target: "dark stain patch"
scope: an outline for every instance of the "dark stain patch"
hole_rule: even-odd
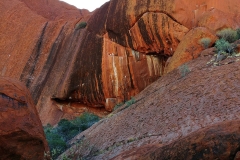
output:
[[[109,8],[110,2],[108,2],[106,3],[97,10],[95,11],[94,16],[91,16],[87,23],[89,24],[87,28],[87,30],[93,33],[100,35],[102,35],[106,33],[105,25],[107,20]]]
[[[157,14],[152,14],[153,18],[152,16],[154,23],[154,25],[155,33],[159,33],[157,34],[156,35],[158,39],[158,41],[159,41],[161,46],[160,47],[164,48],[164,44],[160,35],[159,34],[160,32],[158,26],[157,28],[158,24],[157,26],[158,17]]]
[[[109,38],[121,45],[126,47],[127,43],[125,39],[125,35],[128,31],[130,27],[129,22],[128,24],[127,9],[127,5],[129,1],[127,0],[122,0],[120,1],[110,1],[110,7],[109,5],[108,15],[106,23],[106,31],[109,32],[110,30]],[[116,18],[117,17],[119,18]]]
[[[133,45],[130,33],[128,32],[126,33],[127,41],[127,46],[131,48],[134,48]]]
[[[147,45],[151,45],[153,42],[149,36],[148,34],[148,30],[147,32],[145,21],[144,23],[143,19],[140,19],[138,22],[138,26],[140,30],[140,32],[143,38]]]
[[[129,58],[127,55],[127,65],[128,63],[127,67],[130,78],[130,80],[131,88],[134,89],[134,85],[131,72],[130,69],[130,65]],[[130,53],[127,53],[128,56]]]
[[[37,79],[37,85],[33,86],[30,90],[32,94],[33,98],[33,99],[35,102],[36,103],[39,97],[40,96],[44,86],[45,86],[47,79],[48,78],[50,73],[51,73],[54,66],[59,52],[60,52],[62,43],[62,39],[64,36],[63,31],[66,24],[63,27],[62,25],[61,31],[60,31],[58,36],[52,46],[51,50],[49,54],[46,62],[40,74]]]
[[[95,35],[95,34],[87,32],[84,33],[85,41],[82,42],[78,52],[77,57],[78,61],[76,61],[74,65],[73,72],[71,75],[70,85],[67,92],[68,97],[72,97],[73,99],[77,99],[79,102],[90,105],[93,104],[101,104],[101,105],[105,102],[104,99],[104,95],[102,91],[103,90],[102,83],[102,76],[101,78],[102,72],[101,68],[102,64],[102,50],[103,38]]]
[[[1,106],[3,106],[4,107],[0,107],[0,112],[6,112],[9,108],[16,109],[20,109],[28,106],[27,105],[27,104],[23,102],[17,100],[6,95],[2,93],[0,93],[0,99],[2,99],[1,103],[2,102]]]
[[[30,88],[32,81],[32,77],[34,74],[35,68],[37,63],[38,63],[41,52],[41,49],[44,36],[46,28],[47,28],[48,22],[46,22],[45,25],[42,30],[41,35],[37,43],[32,55],[30,57],[26,64],[22,73],[20,77],[20,80],[25,83],[28,88]]]

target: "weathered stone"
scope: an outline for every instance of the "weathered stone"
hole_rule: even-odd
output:
[[[212,57],[212,55],[197,57],[186,65],[191,71],[182,78],[181,71],[177,69],[162,77],[138,94],[135,98],[134,104],[130,105],[120,112],[113,112],[111,116],[103,120],[79,135],[71,142],[76,142],[76,139],[80,139],[84,134],[84,138],[80,144],[76,145],[78,153],[71,156],[76,156],[81,155],[87,158],[94,159],[138,159],[142,157],[151,157],[151,152],[159,158],[164,152],[165,159],[174,159],[178,156],[184,159],[196,155],[213,158],[218,155],[224,159],[233,158],[240,146],[239,140],[240,102],[239,94],[240,88],[239,84],[240,80],[239,69],[239,62],[235,56],[233,63],[217,66],[208,64]],[[71,148],[66,154],[71,153]],[[73,146],[72,150],[76,149]]]
[[[235,29],[239,28],[240,24],[240,21],[236,20],[238,18],[234,16],[235,15],[224,13],[226,12],[221,11],[217,9],[212,9],[208,11],[207,11],[200,17],[199,18],[198,23],[197,21],[197,26],[200,27],[205,27],[209,29],[214,32],[215,32],[224,28],[231,28]]]
[[[167,73],[180,66],[183,64],[196,58],[200,55],[201,51],[202,51],[205,49],[201,43],[200,40],[203,38],[208,38],[212,41],[209,44],[209,46],[212,46],[216,40],[217,38],[218,37],[207,29],[202,27],[198,27],[193,29],[189,32],[187,34],[180,43],[177,48],[174,54],[168,62],[168,64],[166,64],[165,73]]]
[[[239,155],[236,155],[237,149],[240,145],[240,138],[239,121],[232,121],[230,122],[225,122],[199,130],[182,139],[180,139],[169,144],[164,146],[151,145],[147,145],[143,147],[126,152],[117,157],[113,158],[114,160],[121,159],[129,159],[150,160],[156,159],[160,160],[169,159],[169,160],[182,159],[224,159],[233,159],[235,156],[235,160]]]
[[[23,84],[13,79],[0,77],[0,155],[0,159],[9,160],[16,159],[20,159],[33,160],[31,159],[40,160],[44,160],[44,154],[48,152],[48,147],[43,130],[42,125],[35,107],[29,92]]]
[[[105,106],[106,110],[111,111],[113,111],[113,109],[116,105],[117,103],[117,99],[115,98],[110,98],[106,99],[106,105]]]
[[[142,16],[133,26],[129,31],[131,36],[133,46],[134,50],[135,50],[142,53],[155,54],[162,54],[166,56],[168,55],[171,56],[173,55],[173,51],[175,51],[178,44],[182,39],[183,37],[189,30],[184,26],[175,21],[170,17],[167,14],[154,12],[147,12],[142,15]]]
[[[234,159],[235,160],[240,160],[240,151],[238,151]]]

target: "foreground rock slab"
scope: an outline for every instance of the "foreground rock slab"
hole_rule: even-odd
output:
[[[44,160],[44,152],[47,153],[48,149],[47,143],[45,138],[41,122],[29,92],[23,84],[13,79],[0,77],[0,159],[3,160],[24,159],[27,160]]]
[[[202,56],[186,64],[184,68],[175,69],[152,84],[135,97],[130,106],[124,106],[115,111],[107,118],[101,121],[76,137],[73,142],[77,144],[64,154],[77,157],[84,157],[92,160],[105,159],[157,159],[186,159],[193,159],[197,157],[204,159],[214,159],[217,157],[223,157],[219,159],[233,159],[239,150],[240,145],[239,141],[240,125],[240,92],[239,57],[226,59],[232,59],[231,63],[227,63],[217,66],[208,63],[213,57],[209,50],[209,55]]]

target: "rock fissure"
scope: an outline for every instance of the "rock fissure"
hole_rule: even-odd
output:
[[[131,25],[129,31],[137,22],[138,24],[138,22],[145,14],[152,13],[159,13],[164,14],[169,17],[169,18],[175,22],[180,25],[184,25],[178,21],[176,20],[178,19],[176,19],[171,15],[168,13],[164,11],[147,11],[141,14],[137,17],[135,22]]]

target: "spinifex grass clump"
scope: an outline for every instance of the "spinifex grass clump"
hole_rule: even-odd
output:
[[[199,43],[205,48],[203,49],[205,49],[209,48],[211,43],[211,39],[207,37],[205,38],[200,39]]]
[[[190,71],[190,70],[187,64],[184,64],[180,66],[179,69],[181,76],[181,77],[185,77]]]
[[[230,43],[232,43],[238,39],[238,35],[237,30],[234,30],[230,28],[225,28],[227,29],[223,29],[217,32],[217,36],[221,39],[223,39]]]

